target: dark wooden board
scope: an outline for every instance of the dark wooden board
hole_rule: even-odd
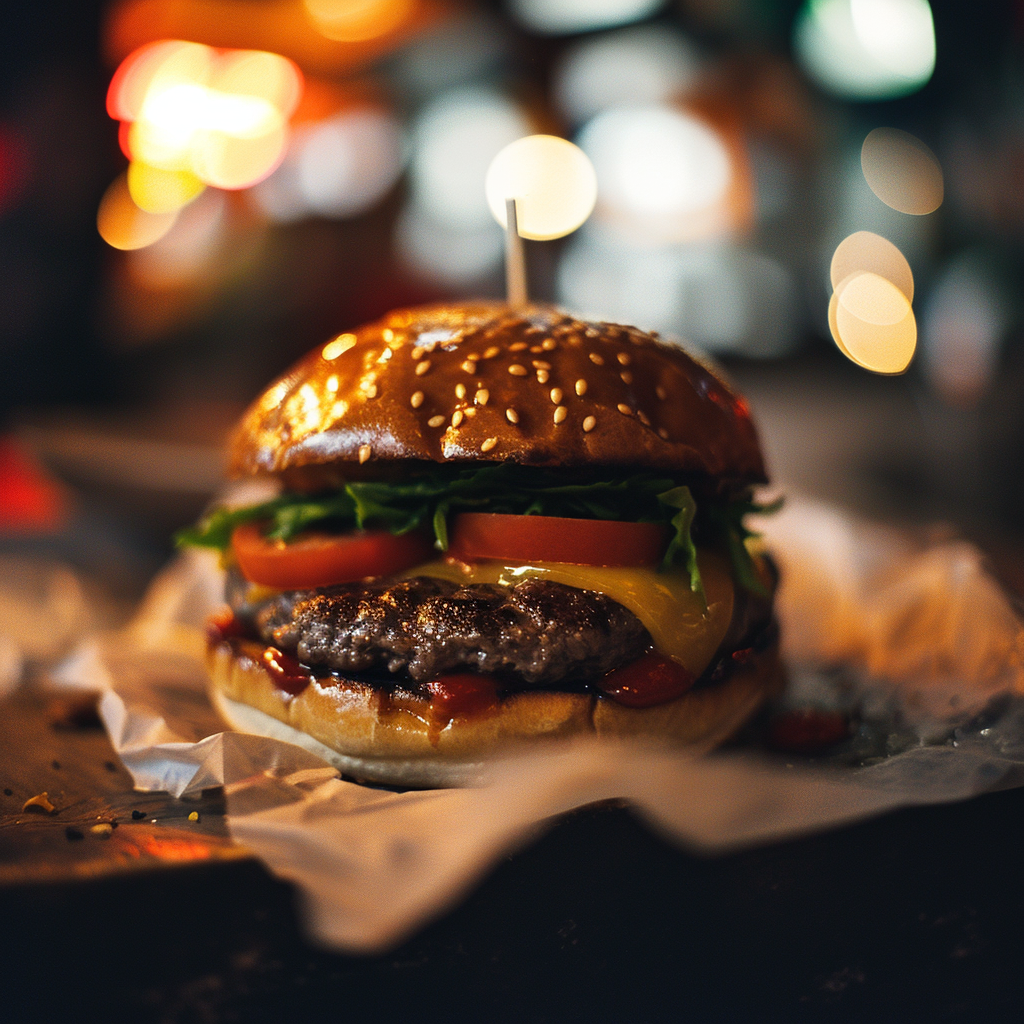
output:
[[[0,703],[0,884],[67,880],[246,856],[246,852],[232,842],[225,827],[223,794],[210,791],[197,800],[181,801],[164,794],[134,792],[130,776],[118,761],[95,713],[95,694],[54,694],[29,688]],[[24,804],[43,792],[55,809],[52,813]]]

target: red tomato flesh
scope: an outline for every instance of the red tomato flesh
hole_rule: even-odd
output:
[[[397,536],[387,531],[375,530],[356,531],[341,535],[307,532],[286,543],[263,537],[260,523],[246,523],[237,527],[232,534],[232,549],[243,576],[251,582],[280,589],[307,589],[360,580],[370,576],[383,576],[396,573],[428,560],[433,552],[432,542],[425,534],[416,532]]]
[[[449,553],[455,558],[468,562],[488,559],[520,562],[547,561],[599,566],[655,566],[661,561],[669,540],[669,528],[663,523],[638,523],[543,516],[467,512],[455,516]]]
[[[652,652],[621,668],[605,675],[596,685],[609,698],[627,707],[644,708],[666,703],[681,696],[691,688],[695,681],[694,675],[681,665],[669,658]]]

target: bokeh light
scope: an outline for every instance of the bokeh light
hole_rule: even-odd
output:
[[[720,217],[709,222],[704,215],[714,212],[725,197],[734,173],[729,154],[721,138],[710,125],[683,111],[668,106],[640,105],[613,108],[598,115],[585,126],[577,141],[594,165],[598,182],[600,210],[610,218],[666,241],[681,240],[714,233],[721,228]]]
[[[859,272],[871,272],[891,282],[902,292],[909,303],[914,299],[914,279],[910,265],[898,248],[880,235],[867,231],[858,231],[845,238],[836,249],[831,262],[830,277],[833,290],[837,289],[842,282]]]
[[[151,213],[141,209],[133,200],[129,190],[126,174],[121,174],[107,189],[100,203],[97,216],[97,228],[102,238],[112,247],[123,250],[132,250],[151,245],[168,233],[176,220],[177,212]]]
[[[861,163],[865,180],[876,196],[889,207],[903,213],[924,216],[938,209],[943,200],[944,188],[943,174],[938,160],[929,148],[913,135],[899,129],[882,127],[874,129],[865,138],[861,151]]]
[[[893,375],[905,372],[914,355],[917,342],[917,324],[911,305],[904,293],[893,283],[873,272],[856,272],[840,283],[833,294],[829,307],[829,326],[837,346],[851,361],[875,373]]]
[[[873,100],[903,96],[918,90],[928,82],[934,70],[936,52],[934,27],[931,10],[927,0],[808,0],[794,26],[794,47],[803,66],[818,83],[831,92],[848,99]]]
[[[663,6],[665,0],[508,0],[508,5],[513,15],[526,27],[540,33],[558,35],[592,31],[631,23],[649,17]]]
[[[416,7],[416,0],[303,0],[303,6],[318,31],[327,38],[338,42],[355,43],[377,38],[395,30],[407,20]]]
[[[554,89],[555,99],[564,115],[575,124],[580,124],[609,107],[634,103],[658,103],[677,97],[694,84],[698,73],[699,59],[693,45],[680,33],[661,25],[645,25],[621,30],[580,41],[565,51],[555,70]]]
[[[139,48],[122,62],[108,88],[107,106],[109,113],[131,127],[120,136],[133,164],[128,183],[140,207],[155,212],[168,212],[193,200],[205,184],[228,190],[245,188],[268,176],[282,159],[288,139],[288,121],[302,95],[302,75],[292,62],[274,53],[242,50],[220,51],[201,44],[181,41],[162,41]]]
[[[171,213],[184,207],[202,193],[207,186],[190,171],[163,170],[140,161],[133,161],[127,169],[127,183],[132,199],[142,210],[152,213]]]
[[[509,143],[530,133],[530,124],[518,106],[500,93],[485,88],[464,88],[443,94],[422,111],[413,126],[411,176],[413,200],[434,222],[468,228],[490,221],[491,216],[483,185],[491,161]]]
[[[518,234],[526,239],[547,240],[562,237],[577,229],[593,211],[597,196],[597,181],[593,166],[584,152],[567,140],[552,135],[532,135],[517,140],[500,151],[489,166],[485,181],[485,192],[492,215],[504,229],[507,225],[506,199],[515,199]]]
[[[395,245],[404,265],[417,277],[429,283],[460,289],[474,287],[499,268],[504,251],[503,233],[489,217],[486,222],[465,226],[437,222],[417,204],[408,204],[402,212],[396,225]]]

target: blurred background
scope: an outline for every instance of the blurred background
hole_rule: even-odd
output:
[[[1019,301],[1024,212],[1024,0],[211,0],[46,1],[3,5],[0,49],[0,617],[27,600],[64,601],[68,629],[99,608],[126,609],[172,551],[170,533],[199,513],[220,482],[222,438],[249,398],[309,347],[401,304],[503,293],[502,234],[487,209],[482,180],[492,157],[512,140],[541,131],[574,140],[591,158],[598,177],[598,208],[580,231],[556,242],[527,242],[531,294],[591,317],[629,322],[703,349],[751,396],[778,486],[830,499],[898,524],[958,531],[984,542],[1004,576],[1019,585],[1024,498],[1024,364]]]

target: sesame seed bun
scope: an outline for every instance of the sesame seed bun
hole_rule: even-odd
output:
[[[722,381],[680,349],[633,328],[576,320],[551,307],[538,305],[513,309],[504,304],[482,303],[399,310],[314,350],[271,386],[248,409],[231,441],[229,470],[233,476],[280,474],[289,486],[307,489],[328,486],[357,466],[364,473],[401,459],[429,462],[506,461],[535,466],[626,466],[697,474],[738,483],[764,482],[764,464],[747,406]]]
[[[537,691],[514,693],[488,712],[445,722],[432,722],[428,700],[406,697],[390,703],[368,685],[336,674],[320,676],[295,697],[276,687],[262,660],[263,646],[254,641],[234,638],[211,643],[207,653],[214,700],[226,720],[238,729],[292,742],[314,751],[347,774],[365,780],[412,787],[470,785],[479,779],[487,758],[545,739],[592,735],[636,738],[682,746],[694,754],[714,747],[730,737],[784,681],[776,643],[758,653],[715,685],[701,686],[666,704],[644,709],[626,708],[604,697],[589,694]]]

